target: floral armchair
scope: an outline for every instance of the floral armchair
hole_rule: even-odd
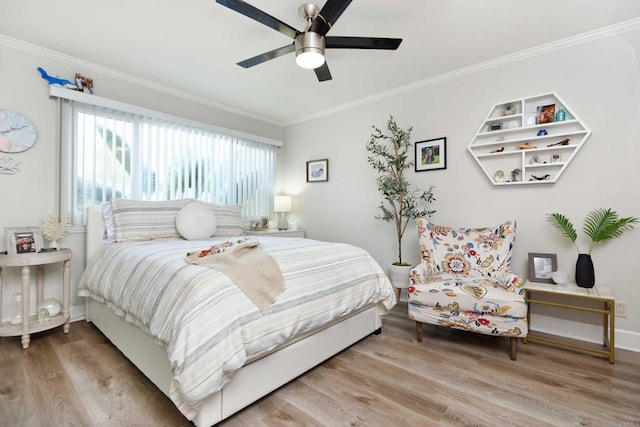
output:
[[[422,262],[411,270],[408,292],[408,317],[416,321],[417,342],[422,342],[422,324],[426,323],[491,335],[510,337],[510,357],[516,361],[518,337],[526,337],[528,332],[527,307],[524,297],[523,282],[511,269],[511,256],[514,243],[516,226],[515,221],[508,221],[498,226],[482,228],[454,228],[434,225],[423,218],[417,220]]]

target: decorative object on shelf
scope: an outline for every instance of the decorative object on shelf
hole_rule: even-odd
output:
[[[554,283],[558,285],[564,285],[568,283],[568,274],[562,270],[558,269],[558,270],[552,272],[551,274],[551,278]]]
[[[577,233],[572,223],[563,214],[557,213],[547,214],[547,220],[564,235],[572,241],[579,255],[576,265],[576,282],[578,286],[588,288],[594,287],[595,282],[595,278],[591,254],[592,249],[597,243],[617,237],[621,235],[625,232],[634,228],[634,224],[638,223],[639,219],[635,217],[628,217],[620,218],[617,213],[609,208],[592,209],[587,215],[584,221],[583,230],[586,235],[592,240],[587,253],[581,253],[576,241],[577,237]]]
[[[555,120],[556,122],[565,121],[566,119],[566,111],[562,108],[561,108],[556,112],[555,116]]]
[[[5,233],[7,252],[8,255],[14,255],[40,252],[42,248],[42,235],[39,227],[5,227]]]
[[[0,174],[13,175],[19,172],[18,165],[22,164],[21,163],[11,158],[0,158]]]
[[[494,174],[494,181],[500,183],[504,182],[505,175],[503,170],[497,170]]]
[[[511,179],[509,182],[520,182],[521,170],[520,168],[515,168],[517,169],[513,169],[510,173],[511,175]]]
[[[66,235],[68,222],[66,218],[62,221],[59,222],[55,214],[52,213],[47,215],[43,218],[42,227],[42,234],[50,243],[48,248],[57,250],[59,247],[57,242]]]
[[[46,322],[49,318],[54,317],[59,314],[62,310],[62,304],[59,300],[52,298],[43,300],[38,307],[37,317],[39,322]]]
[[[279,213],[278,230],[288,230],[289,226],[286,214],[291,211],[292,200],[290,196],[275,196],[274,201],[274,212]]]
[[[407,265],[402,258],[402,238],[409,222],[421,217],[431,217],[435,211],[428,208],[435,199],[433,193],[433,185],[426,190],[414,187],[408,181],[405,174],[414,164],[409,159],[410,142],[412,127],[401,129],[391,115],[386,123],[387,135],[374,126],[366,147],[369,154],[366,160],[378,174],[376,181],[377,187],[383,199],[379,206],[381,214],[375,218],[395,224],[398,256],[394,265]],[[407,271],[406,281],[402,280],[403,287],[407,287],[409,279]]]
[[[516,107],[515,103],[511,102],[509,102],[504,104],[502,114],[503,116],[507,116],[514,115],[516,112]]]
[[[11,295],[11,302],[13,306],[14,311],[10,319],[10,323],[14,325],[18,325],[22,323],[22,293],[15,293]]]
[[[542,176],[539,176],[531,175],[531,177],[530,181],[534,180],[539,181],[547,180],[549,179],[551,175],[550,174],[546,174]]]
[[[47,84],[65,87],[71,89],[77,89],[77,86],[72,81],[54,76],[49,75],[42,67],[38,67],[37,69],[43,79],[44,79],[49,83]]]
[[[551,163],[556,163],[561,161],[561,157],[560,154],[553,154],[551,157]]]
[[[528,143],[522,143],[524,144],[520,144],[517,146],[520,150],[533,149],[537,148],[536,146]]]
[[[557,254],[535,253],[528,253],[529,266],[528,273],[529,281],[545,283],[553,283],[552,277],[552,273],[557,270]]]
[[[535,113],[529,113],[528,115],[527,113],[525,125],[527,126],[531,126],[535,125],[535,121],[536,115]]]
[[[540,159],[538,155],[533,155],[531,159],[531,164],[539,164],[541,163]]]
[[[489,124],[489,131],[497,131],[502,130],[504,124],[500,123]]]
[[[439,138],[415,142],[415,171],[417,172],[441,169],[446,169],[446,137]]]
[[[75,80],[76,88],[74,89],[84,93],[84,89],[86,89],[90,94],[94,94],[93,83],[93,79],[85,76],[83,76],[79,73],[75,73]]]
[[[10,110],[0,109],[0,152],[9,153],[17,153],[25,151],[32,147],[35,143],[37,139],[37,131],[34,125],[28,118],[21,114]]]
[[[536,124],[550,123],[554,122],[555,116],[555,104],[549,104],[551,105],[538,106],[536,110],[537,111],[536,118]]]
[[[576,156],[592,132],[583,124],[569,106],[554,93],[543,94],[510,101],[516,103],[517,113],[505,119],[501,114],[503,107],[507,102],[496,103],[490,109],[468,145],[469,151],[491,183],[496,186],[513,185],[531,185],[552,184],[556,182]],[[535,125],[535,112],[538,107],[552,105],[557,109],[563,109],[566,113],[566,120],[546,125]],[[522,178],[517,184],[505,180],[497,182],[493,173],[498,170],[509,171],[519,167],[522,172]],[[497,122],[516,123],[516,128],[509,127],[498,132],[490,132],[489,127]],[[549,179],[538,180],[531,178],[531,173],[537,176],[549,174]],[[553,162],[549,160],[556,154],[561,157],[562,161]],[[533,155],[538,155],[541,162],[537,164],[531,161]],[[534,122],[526,125],[531,116]]]
[[[328,181],[328,159],[317,160],[307,161],[306,165],[307,173],[307,182],[324,182]]]
[[[550,147],[564,145],[568,145],[570,140],[569,138],[566,138],[558,142],[547,145],[547,147]]]

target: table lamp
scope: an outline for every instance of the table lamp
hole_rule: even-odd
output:
[[[274,201],[274,212],[279,213],[278,230],[287,230],[289,227],[288,221],[286,215],[286,213],[291,211],[291,196],[275,196]]]

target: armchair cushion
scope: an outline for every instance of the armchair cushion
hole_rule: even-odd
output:
[[[516,221],[508,221],[495,227],[471,228],[455,228],[430,224],[424,217],[417,220],[423,268],[426,276],[442,274],[465,276],[479,276],[495,279],[492,283],[502,287],[511,292],[517,292],[524,282],[510,269],[511,254],[515,239]]]
[[[451,312],[474,312],[480,314],[488,314],[496,316],[506,316],[518,318],[526,317],[527,307],[523,294],[507,292],[498,280],[491,277],[456,275],[445,273],[427,277],[420,287],[411,285],[407,288],[410,304],[432,307]]]

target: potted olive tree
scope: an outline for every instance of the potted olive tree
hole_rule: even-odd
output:
[[[619,218],[618,214],[610,209],[601,208],[590,211],[584,221],[583,231],[591,239],[591,243],[587,252],[583,254],[576,243],[577,235],[576,229],[566,216],[560,213],[555,213],[547,214],[548,221],[568,238],[572,241],[578,253],[575,278],[577,285],[581,287],[590,288],[594,286],[595,282],[595,277],[593,263],[591,257],[591,252],[593,248],[597,243],[617,237],[621,235],[626,231],[633,229],[635,224],[639,221],[637,217],[629,217]]]
[[[366,148],[369,154],[367,158],[368,162],[378,174],[376,181],[378,189],[383,199],[379,206],[381,214],[375,217],[395,225],[397,244],[397,260],[392,264],[390,277],[393,285],[398,288],[407,288],[409,281],[409,273],[411,266],[403,261],[402,254],[402,240],[409,222],[421,217],[430,217],[435,211],[429,209],[430,202],[435,201],[432,185],[427,191],[410,185],[406,177],[406,173],[414,164],[410,158],[412,145],[410,138],[412,127],[401,129],[391,115],[386,124],[386,133],[374,126]]]

